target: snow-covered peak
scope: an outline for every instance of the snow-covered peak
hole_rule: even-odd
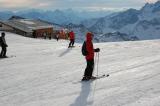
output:
[[[95,33],[97,36],[101,35],[106,35],[107,33],[118,32],[123,33],[131,37],[132,39],[132,37],[140,39],[159,39],[160,37],[160,35],[157,33],[160,33],[160,24],[158,20],[160,20],[160,1],[155,2],[157,3],[151,3],[153,4],[147,3],[145,5],[142,9],[138,10],[134,9],[129,9],[125,11],[121,12],[111,15],[97,19],[92,23],[95,23],[91,26],[89,28],[90,31]],[[102,40],[104,41],[108,41],[107,37],[106,37]],[[87,22],[84,23],[89,23],[91,20]],[[117,37],[119,36],[118,34]],[[88,24],[87,26],[89,26]],[[101,36],[103,37],[105,36]]]
[[[140,19],[145,20],[143,19],[147,20],[150,20],[154,18],[160,17],[160,1],[155,2],[157,3],[151,4],[147,3],[140,11],[141,11]]]

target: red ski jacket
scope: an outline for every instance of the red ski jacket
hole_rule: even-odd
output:
[[[86,38],[86,47],[88,54],[86,56],[86,60],[90,60],[94,59],[94,49],[92,41],[92,33],[88,32],[90,33],[87,33]]]
[[[70,40],[74,40],[75,39],[75,35],[73,31],[72,30],[69,34]]]

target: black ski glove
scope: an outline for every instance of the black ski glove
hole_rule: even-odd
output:
[[[93,50],[96,52],[100,52],[100,50],[101,49],[97,48]]]
[[[3,46],[8,47],[8,45],[6,44]]]

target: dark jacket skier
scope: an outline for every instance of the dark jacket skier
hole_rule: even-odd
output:
[[[59,31],[56,35],[57,42],[59,39],[60,33]]]
[[[71,47],[75,46],[74,45],[75,39],[75,35],[73,31],[69,32],[69,34],[70,42],[68,48]]]
[[[92,41],[93,35],[91,32],[88,32],[86,35],[86,43],[87,55],[85,56],[87,64],[84,74],[84,76],[82,80],[88,80],[92,78],[93,78],[92,73],[93,73],[94,65],[94,52],[100,52],[100,49],[99,48],[95,49],[94,49]]]
[[[0,42],[1,48],[2,48],[0,56],[2,58],[6,57],[6,54],[8,45],[6,43],[5,37],[5,33],[3,32],[1,33]]]

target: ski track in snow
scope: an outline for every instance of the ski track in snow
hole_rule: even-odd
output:
[[[83,82],[79,82],[83,75],[86,65],[84,57],[81,54],[81,44],[74,44],[77,46],[74,48],[68,48],[68,42],[63,40],[56,42],[56,40],[51,40],[35,39],[22,37],[18,35],[7,33],[6,36],[6,40],[9,45],[7,55],[13,57],[4,59],[0,59],[0,106],[160,106],[160,40],[142,41],[128,42],[124,42],[104,43],[94,44],[95,48],[100,47],[101,48],[99,65],[99,75],[106,74],[110,74],[110,76],[105,78],[100,79],[93,81]],[[93,74],[96,75],[96,69]]]

